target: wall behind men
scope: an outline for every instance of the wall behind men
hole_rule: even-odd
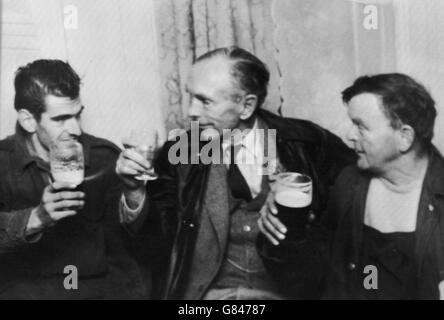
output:
[[[435,136],[434,143],[444,153],[444,73],[444,12],[444,0],[311,0],[274,0],[272,7],[275,24],[275,43],[279,53],[277,59],[282,73],[281,92],[284,100],[282,111],[283,115],[311,120],[329,129],[344,139],[351,125],[341,100],[341,91],[350,85],[359,75],[392,72],[406,73],[425,85],[435,99],[438,116],[435,126]]]
[[[275,22],[274,35],[276,50],[276,59],[281,71],[280,89],[283,100],[282,115],[312,120],[344,138],[350,124],[339,93],[361,74],[398,71],[410,74],[429,88],[437,103],[438,117],[435,129],[435,144],[444,153],[444,91],[440,90],[444,85],[444,22],[444,0],[270,0],[270,9]],[[0,139],[13,132],[16,115],[13,106],[13,76],[17,67],[38,58],[57,58],[68,60],[83,78],[82,96],[86,108],[83,120],[85,130],[119,143],[131,128],[156,127],[163,131],[161,95],[162,91],[157,54],[157,40],[153,2],[160,4],[162,0],[1,0],[0,49],[1,70],[0,93]],[[376,19],[368,19],[374,8],[378,9]],[[77,21],[73,13],[72,8],[77,9]]]
[[[132,128],[156,127],[163,130],[161,113],[159,73],[157,60],[153,0],[93,0],[2,0],[1,31],[1,81],[0,138],[13,133],[16,116],[13,106],[13,79],[16,68],[38,58],[50,58],[68,60],[82,78],[81,97],[86,108],[82,120],[85,131],[107,138],[119,144]]]

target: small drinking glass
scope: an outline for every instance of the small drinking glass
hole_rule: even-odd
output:
[[[83,182],[84,176],[84,154],[82,145],[76,141],[56,141],[51,144],[49,149],[50,167],[52,178],[54,182],[62,182],[77,186]]]
[[[156,156],[156,154],[160,146],[159,143],[159,138],[158,134],[156,130],[143,129],[141,130],[132,130],[129,136],[123,139],[123,146],[128,149],[133,149],[147,160],[150,164],[152,166]],[[145,181],[152,180],[156,180],[158,176],[152,167],[143,173],[135,177],[138,180]]]

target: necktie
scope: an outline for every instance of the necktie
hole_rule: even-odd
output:
[[[252,196],[248,185],[238,166],[234,160],[237,153],[241,146],[239,147],[231,147],[231,162],[230,167],[228,171],[228,184],[234,198],[241,199],[248,201],[252,201]]]

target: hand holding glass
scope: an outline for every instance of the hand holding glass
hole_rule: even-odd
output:
[[[276,180],[273,187],[276,205],[278,210],[277,218],[288,228],[290,236],[292,233],[292,226],[299,227],[305,227],[309,214],[312,201],[312,181],[309,176],[293,172],[284,172],[276,175]]]
[[[143,129],[141,130],[132,130],[129,136],[123,139],[123,143],[124,147],[128,149],[132,149],[141,155],[144,159],[148,161],[151,167],[151,168],[147,170],[141,174],[135,176],[135,179],[143,181],[151,180],[155,180],[159,177],[155,172],[152,166],[157,152],[160,146],[159,143],[159,138],[156,130]]]

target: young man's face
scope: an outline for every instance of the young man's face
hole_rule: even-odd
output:
[[[353,143],[355,151],[358,155],[358,167],[362,169],[377,172],[382,172],[386,170],[394,160],[396,160],[400,155],[399,149],[397,143],[397,130],[391,126],[389,118],[384,114],[381,100],[377,95],[369,93],[363,93],[352,98],[348,104],[348,114],[353,123],[353,126],[349,133],[347,138]]]
[[[37,127],[36,134],[41,144],[45,149],[49,149],[51,143],[57,141],[62,141],[77,140],[81,134],[80,116],[83,110],[83,107],[79,98],[72,100],[68,97],[59,97],[52,95],[46,95],[45,102],[46,110],[41,115],[41,119],[37,123]]]
[[[227,59],[220,57],[216,57],[196,63],[192,68],[187,85],[187,90],[190,94],[191,98],[191,103],[188,111],[190,120],[199,122],[201,130],[212,129],[203,132],[201,137],[206,140],[214,135],[222,135],[224,129],[233,129],[238,127],[240,123],[240,117],[244,108],[243,97],[243,92],[235,87],[230,71],[230,65]]]

